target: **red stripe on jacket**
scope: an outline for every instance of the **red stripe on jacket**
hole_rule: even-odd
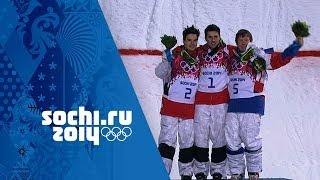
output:
[[[167,99],[168,98],[162,97],[162,106],[160,112],[161,115],[163,115],[175,117],[185,119],[194,119],[194,115],[195,105],[193,104],[188,104],[175,102]]]
[[[195,99],[195,104],[199,104],[214,105],[228,103],[230,98],[229,99],[229,95],[228,88],[225,88],[223,91],[214,93],[209,93],[197,91]]]

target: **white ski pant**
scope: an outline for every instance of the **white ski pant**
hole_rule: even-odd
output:
[[[227,113],[226,120],[226,129],[225,129],[227,144],[227,150],[228,168],[229,166],[228,173],[229,175],[236,174],[240,174],[245,173],[245,168],[247,167],[248,172],[262,172],[262,139],[260,136],[260,121],[261,119],[259,114],[251,113]],[[241,147],[243,142],[245,148]],[[246,160],[246,165],[245,164],[244,153]]]
[[[225,118],[227,110],[227,104],[220,104],[216,105],[195,105],[195,120],[194,124],[195,130],[195,149],[194,172],[195,174],[203,172],[207,177],[210,168],[210,174],[220,173],[226,178],[226,152],[225,127]],[[209,160],[209,142],[211,140],[212,144],[211,163]]]
[[[193,160],[193,155],[194,133],[194,119],[185,119],[177,118],[169,116],[161,115],[161,128],[158,142],[159,144],[159,150],[166,168],[167,172],[170,174],[172,166],[172,162],[175,151],[175,149],[177,142],[177,136],[178,134],[179,148],[179,158],[178,162],[179,172],[180,175],[187,175],[192,176],[193,174],[192,166]]]

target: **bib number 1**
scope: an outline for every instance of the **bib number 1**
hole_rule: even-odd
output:
[[[215,88],[215,86],[213,84],[213,78],[211,77],[207,78],[210,80],[210,86],[209,84],[208,88]]]

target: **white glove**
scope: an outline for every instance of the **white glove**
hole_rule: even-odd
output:
[[[259,49],[255,44],[250,42],[250,44],[249,42],[246,49],[247,51],[250,47],[251,48],[255,50],[258,50]]]
[[[267,65],[270,64],[271,55],[270,54],[266,54],[262,48],[258,48],[255,44],[251,43],[249,43],[247,47],[248,50],[250,47],[253,49],[256,56],[261,58],[265,60]]]

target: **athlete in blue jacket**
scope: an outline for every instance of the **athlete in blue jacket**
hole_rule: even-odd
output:
[[[251,180],[259,179],[259,174],[262,170],[262,143],[260,135],[260,123],[261,117],[264,113],[265,104],[264,85],[267,77],[267,73],[266,69],[277,69],[289,63],[293,57],[295,57],[302,46],[304,42],[303,38],[299,37],[288,47],[281,53],[266,54],[264,51],[256,47],[252,42],[252,35],[248,30],[242,29],[237,32],[235,39],[237,46],[229,50],[230,64],[229,76],[230,80],[228,86],[230,97],[226,119],[225,131],[227,144],[227,155],[229,170],[229,174],[231,175],[231,179],[235,180],[244,178],[245,169],[246,167]],[[266,68],[256,68],[260,65],[264,66]],[[242,143],[244,144],[244,148],[242,147]]]

